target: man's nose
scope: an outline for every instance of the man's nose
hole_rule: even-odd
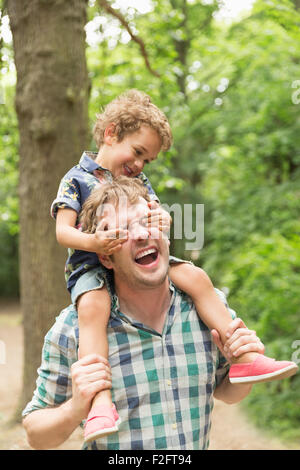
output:
[[[134,226],[131,232],[131,238],[135,240],[142,240],[147,239],[150,237],[149,228],[140,224],[138,224]]]

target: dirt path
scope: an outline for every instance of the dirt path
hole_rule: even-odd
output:
[[[16,408],[22,384],[22,371],[23,341],[20,311],[17,304],[10,303],[5,305],[0,305],[0,450],[30,450],[22,425],[10,425],[10,421]],[[284,450],[288,448],[278,440],[267,436],[250,424],[238,405],[228,406],[216,400],[213,415],[213,421],[210,442],[210,450]],[[80,449],[82,444],[82,432],[79,428],[59,449],[64,450]]]

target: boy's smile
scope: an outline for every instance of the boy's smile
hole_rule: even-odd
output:
[[[143,170],[144,165],[156,159],[161,147],[161,140],[157,132],[149,126],[144,125],[137,131],[127,135],[119,142],[113,132],[113,128],[106,133],[104,142],[99,151],[96,161],[103,167],[109,170],[115,177],[123,175],[129,177],[135,177]]]

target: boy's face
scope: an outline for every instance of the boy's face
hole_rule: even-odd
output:
[[[107,153],[106,151],[107,157],[104,162],[105,166],[115,177],[123,175],[129,177],[135,177],[143,170],[144,165],[156,159],[161,147],[161,141],[160,137],[156,131],[145,125],[135,132],[127,135],[119,142],[113,132],[113,128],[106,133],[104,142],[106,145]]]

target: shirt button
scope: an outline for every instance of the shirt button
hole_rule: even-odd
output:
[[[174,423],[173,422],[172,427],[175,431],[177,429],[177,425],[178,424]]]
[[[168,380],[167,383],[168,386],[171,386],[171,380]]]

